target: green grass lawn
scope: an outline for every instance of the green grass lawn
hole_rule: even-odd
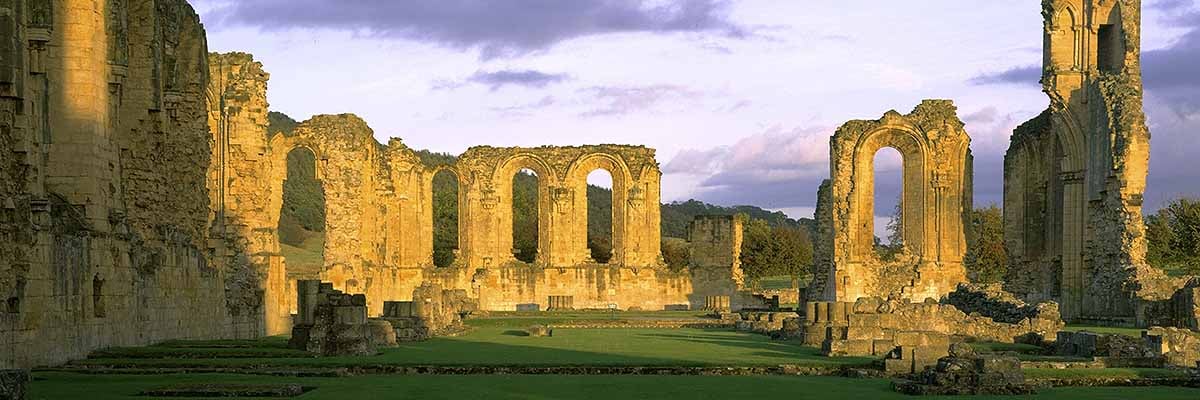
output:
[[[317,388],[298,398],[306,400],[327,399],[575,399],[849,399],[909,399],[913,398],[892,392],[888,380],[820,377],[762,376],[531,376],[527,375],[443,376],[362,376],[342,378],[301,378],[208,374],[172,375],[86,375],[62,373],[37,373],[30,388],[29,399],[80,399],[97,400],[146,398],[134,396],[140,391],[177,383],[294,383]],[[1060,388],[1044,390],[1032,399],[1079,399],[1100,400],[1133,399],[1194,400],[1200,397],[1199,389],[1154,387],[1150,388]],[[1016,397],[938,397],[938,399],[1011,399]]]
[[[1023,370],[1027,378],[1059,378],[1063,379],[1091,377],[1100,378],[1164,378],[1188,376],[1188,372],[1183,370],[1171,369],[1129,368],[1109,368],[1099,369],[1077,368],[1058,369],[1044,368],[1028,368]]]
[[[287,264],[288,274],[290,278],[310,278],[314,277],[322,270],[323,264],[324,232],[314,234],[308,238],[299,246],[294,246],[284,243],[280,243],[280,252],[284,257]]]
[[[279,347],[281,339],[269,338],[261,342],[262,346],[248,349],[224,348],[220,342],[206,342],[217,347],[203,348],[181,341],[150,347],[109,349],[96,353],[99,357],[81,361],[76,364],[144,366],[286,366],[317,367],[369,365],[527,365],[550,366],[756,366],[789,364],[819,366],[868,364],[871,359],[854,357],[830,358],[821,356],[816,348],[801,346],[798,342],[774,341],[765,336],[719,329],[556,329],[553,337],[525,337],[522,330],[512,326],[480,326],[464,336],[434,338],[423,342],[403,343],[398,348],[382,349],[380,355],[369,357],[305,357]],[[262,352],[277,352],[269,356],[254,356]],[[249,354],[238,354],[243,349]]]

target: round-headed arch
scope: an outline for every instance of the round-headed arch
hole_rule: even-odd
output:
[[[502,160],[497,164],[497,168],[493,177],[493,182],[509,182],[517,172],[526,169],[533,171],[539,178],[539,182],[546,180],[547,183],[552,182],[556,182],[559,180],[550,166],[543,158],[535,154],[525,152],[521,152],[510,156]]]
[[[607,152],[592,152],[584,155],[575,160],[568,169],[567,176],[571,179],[577,179],[581,178],[586,182],[587,175],[598,169],[603,169],[609,172],[613,179],[615,191],[618,180],[624,183],[632,181],[632,176],[628,164],[620,157]]]
[[[853,190],[852,237],[856,238],[856,253],[862,256],[873,254],[873,244],[875,219],[874,166],[875,156],[883,147],[895,148],[902,156],[902,227],[906,248],[918,255],[925,249],[924,224],[929,175],[926,164],[928,148],[923,134],[915,127],[908,124],[887,124],[864,133],[856,143],[853,156],[854,164]]]

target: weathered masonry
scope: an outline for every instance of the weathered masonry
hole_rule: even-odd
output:
[[[192,9],[184,0],[117,0],[95,1],[0,0],[0,367],[57,364],[101,347],[140,345],[176,338],[258,337],[264,333],[259,282],[240,260],[217,256],[244,243],[224,240],[220,219],[212,212],[214,201],[206,187],[211,162],[204,93],[208,70],[205,33]]]
[[[1005,288],[1031,301],[1050,300],[1060,301],[1064,319],[1146,325],[1152,315],[1169,315],[1162,307],[1183,283],[1166,277],[1145,263],[1145,243],[1142,201],[1148,166],[1150,136],[1142,109],[1143,88],[1140,65],[1140,0],[1044,0],[1045,31],[1043,85],[1051,104],[1048,110],[1015,130],[1005,161],[1004,209],[1006,246],[1011,264]]]
[[[819,237],[814,257],[817,270],[808,294],[810,298],[831,301],[853,302],[862,297],[884,297],[895,296],[912,301],[941,298],[966,280],[963,259],[966,248],[964,233],[964,211],[972,206],[972,158],[969,148],[970,140],[950,100],[926,100],[905,116],[891,110],[876,121],[850,121],[838,129],[831,140],[831,179],[823,185],[819,194],[817,213]],[[895,261],[882,261],[874,249],[874,156],[884,146],[898,149],[903,158],[902,210],[901,214],[904,251]]]
[[[523,148],[472,147],[452,165],[427,165],[397,138],[380,145],[365,122],[353,115],[317,116],[300,124],[292,133],[267,135],[266,85],[269,75],[248,54],[210,54],[209,123],[214,136],[214,189],[219,200],[216,210],[231,221],[225,227],[246,242],[237,258],[248,259],[263,283],[264,312],[270,333],[278,332],[293,305],[294,281],[289,281],[279,246],[278,229],[288,154],[300,148],[314,154],[315,171],[325,195],[326,235],[321,273],[309,278],[329,282],[346,293],[367,294],[369,313],[380,315],[385,301],[410,300],[414,289],[426,282],[466,291],[486,310],[547,309],[551,297],[579,308],[663,309],[702,306],[705,294],[697,292],[696,284],[710,295],[734,295],[741,285],[735,282],[736,260],[726,262],[723,268],[669,272],[661,262],[660,173],[653,149],[637,146],[612,145]],[[612,257],[602,264],[593,259],[587,245],[587,175],[602,168],[613,178]],[[454,265],[435,269],[433,261],[434,224],[433,179],[440,173],[451,173],[458,186],[458,244]],[[537,175],[537,254],[532,264],[517,260],[513,242],[513,177],[523,170]]]

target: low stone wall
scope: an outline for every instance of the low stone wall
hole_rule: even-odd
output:
[[[1152,346],[1163,356],[1168,364],[1179,366],[1200,368],[1200,332],[1186,329],[1154,327],[1147,331],[1144,335],[1152,342]]]
[[[952,305],[964,313],[991,318],[995,322],[1011,324],[1025,324],[1035,331],[1050,333],[1057,332],[1065,325],[1061,318],[1057,303],[1051,302],[1045,302],[1037,304],[1028,304],[1002,289],[1001,285],[986,285],[960,284],[956,290],[947,295],[941,304]]]
[[[935,366],[939,360],[949,354],[950,344],[950,337],[944,333],[921,331],[906,331],[896,333],[892,340],[883,339],[871,341],[870,350],[873,355],[885,355],[884,368],[886,373],[892,375],[904,375],[922,372],[928,367]],[[853,349],[848,346],[862,342],[850,341],[831,341],[825,342],[831,346],[841,343],[847,347],[839,350],[831,348],[823,348],[828,354],[845,353],[861,353],[867,349]]]
[[[789,319],[798,319],[799,315],[794,312],[743,312],[735,313],[720,313],[722,321],[733,321],[736,331],[751,332],[769,335],[772,335],[783,330],[785,321]]]
[[[976,314],[969,315],[951,305],[929,301],[922,303],[913,303],[875,298],[861,298],[856,303],[838,302],[810,302],[805,304],[804,342],[809,345],[828,347],[835,349],[846,349],[844,355],[881,355],[873,342],[877,340],[891,340],[898,332],[909,331],[935,332],[955,336],[961,336],[978,340],[1012,343],[1019,341],[1038,341],[1052,333],[1044,330],[1053,324],[1035,321],[1026,318],[1017,324],[997,322],[990,318]],[[826,341],[839,342],[826,345]]]
[[[1027,383],[1019,360],[1014,357],[976,354],[969,345],[959,343],[951,346],[949,355],[938,360],[935,367],[921,371],[909,380],[898,380],[892,385],[896,391],[911,395],[1026,395],[1035,393],[1035,387]]]
[[[1090,332],[1064,332],[1058,332],[1055,347],[1056,353],[1061,356],[1085,357],[1128,358],[1152,358],[1161,356],[1161,351],[1153,347],[1153,338],[1145,336],[1139,338],[1117,334],[1102,334]]]
[[[395,330],[394,334],[397,341],[404,342],[421,341],[433,336],[448,336],[460,333],[466,329],[462,322],[463,317],[478,310],[478,303],[469,297],[465,290],[457,289],[444,289],[440,284],[426,283],[413,290],[412,301],[388,301],[383,304],[384,313],[381,320],[388,322]]]

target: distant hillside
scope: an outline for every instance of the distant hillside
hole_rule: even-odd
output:
[[[726,215],[745,214],[752,219],[765,220],[771,227],[780,226],[801,229],[812,232],[815,224],[811,218],[804,218],[794,219],[781,212],[765,210],[759,207],[746,205],[727,207],[714,205],[693,199],[682,202],[673,202],[662,206],[662,233],[663,237],[687,238],[687,226],[696,216],[705,215]]]

